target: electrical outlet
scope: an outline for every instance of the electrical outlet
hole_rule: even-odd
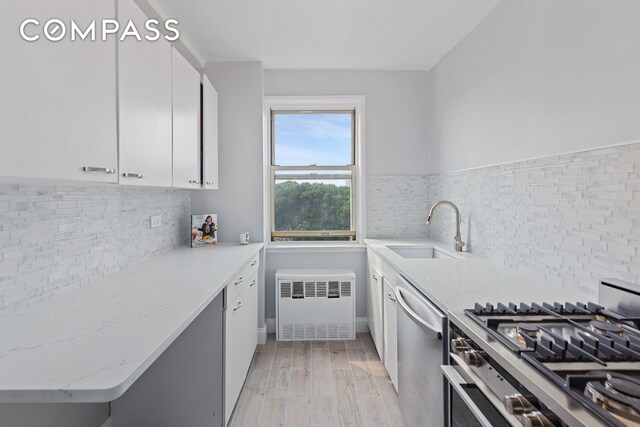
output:
[[[155,228],[160,227],[162,223],[161,220],[161,216],[159,215],[155,216],[151,216],[150,219],[150,226],[151,228]]]

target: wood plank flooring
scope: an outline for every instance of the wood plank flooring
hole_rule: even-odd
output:
[[[395,390],[384,366],[378,356],[370,334],[358,334],[355,341],[311,341],[277,342],[274,335],[269,335],[266,344],[258,346],[248,377],[240,396],[230,423],[232,427],[280,426],[285,427],[333,427],[337,426],[388,427],[401,427],[403,424]]]

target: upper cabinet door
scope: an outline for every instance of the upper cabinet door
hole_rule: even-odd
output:
[[[70,24],[71,20],[84,26],[94,20],[111,19],[115,18],[115,0],[94,1],[78,0],[28,0],[4,4],[0,19],[0,47],[4,58],[0,83],[0,127],[2,134],[0,145],[0,176],[28,177],[107,182],[117,182],[116,73],[116,36],[104,41],[99,37],[94,40],[70,40]],[[43,34],[43,28],[50,18],[60,19],[65,25],[63,38],[56,42],[48,40]],[[38,36],[37,40],[29,42],[21,37],[19,29],[23,20],[33,18],[40,23],[24,25],[27,37]],[[53,35],[60,35],[63,29],[59,28]]]
[[[200,75],[182,55],[174,48],[172,52],[172,82],[173,104],[173,186],[185,188],[199,188],[201,184],[200,113]]]
[[[218,94],[212,84],[206,76],[203,76],[203,103],[202,107],[203,137],[202,153],[203,157],[203,188],[210,189],[219,189],[218,178]]]
[[[148,41],[143,37],[141,42],[131,36],[118,43],[119,142],[119,161],[120,183],[130,185],[163,186],[170,187],[172,183],[172,141],[171,60],[171,45],[162,37],[156,41]],[[144,24],[147,18],[140,8],[131,0],[119,0],[119,21],[124,25],[132,19],[137,28],[145,28]]]

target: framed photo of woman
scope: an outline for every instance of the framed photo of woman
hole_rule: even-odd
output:
[[[202,214],[200,215],[192,215],[191,228],[191,246],[196,247],[214,245],[217,243],[217,235],[218,229],[217,222],[217,214]]]

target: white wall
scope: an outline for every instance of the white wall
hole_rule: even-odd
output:
[[[219,190],[191,191],[191,208],[193,213],[213,212],[218,214],[220,242],[239,242],[239,233],[249,231],[252,241],[263,241],[263,161],[262,156],[263,72],[261,62],[247,61],[243,62],[232,62],[206,63],[204,71],[218,92],[219,100]],[[264,325],[264,257],[262,257],[260,272],[261,277],[259,327]]]
[[[426,92],[427,88],[427,73],[419,71],[318,71],[296,70],[264,70],[264,87],[266,96],[343,95],[366,95],[366,141],[365,145],[366,163],[366,171],[367,175],[388,174],[398,174],[407,175],[427,173],[427,129],[425,119],[427,112]]]
[[[239,233],[249,231],[252,241],[262,241],[263,235],[262,212],[263,193],[262,180],[262,108],[263,104],[262,63],[253,61],[237,62],[205,63],[205,72],[219,94],[219,191],[192,191],[192,211],[201,213],[211,211],[218,214],[219,226],[219,240],[223,242],[237,242]]]
[[[345,95],[365,95],[366,120],[365,127],[365,171],[367,175],[367,237],[378,237],[426,235],[425,222],[427,205],[427,130],[425,118],[427,114],[427,73],[419,71],[350,71],[264,70],[264,88],[266,96]],[[282,268],[348,268],[356,272],[356,316],[366,317],[366,252],[345,252],[308,251],[293,253],[275,253],[267,251],[265,284],[267,318],[275,318],[275,271]],[[389,215],[401,209],[405,220],[396,222],[389,220]],[[404,189],[390,188],[389,182],[398,183]],[[418,192],[425,197],[415,197]]]
[[[529,1],[503,0],[480,24],[429,73],[428,81],[429,121],[429,172],[440,172],[588,149],[640,139],[640,24],[640,3],[636,0],[543,0]]]

